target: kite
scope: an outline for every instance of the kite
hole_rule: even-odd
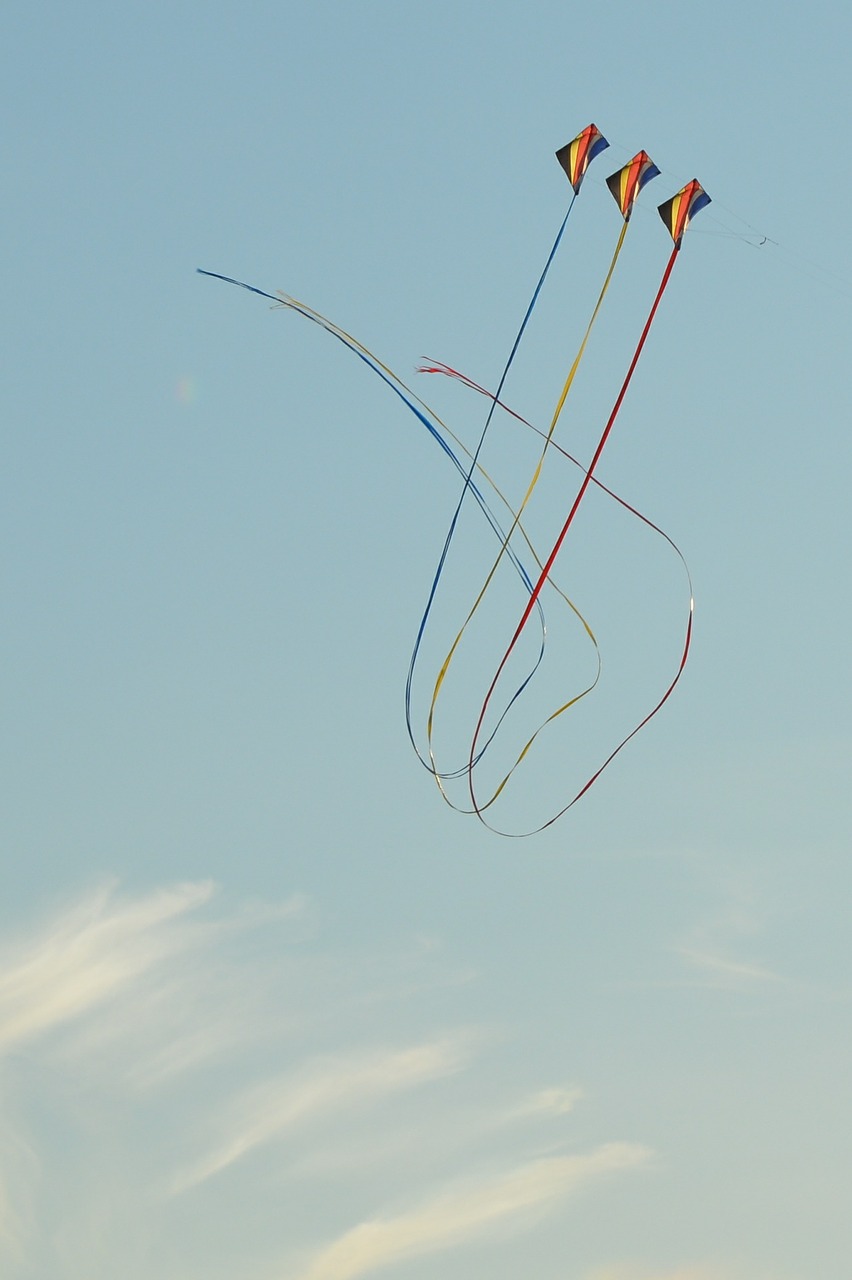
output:
[[[546,430],[537,427],[506,405],[502,392],[591,163],[609,144],[593,123],[555,153],[571,187],[571,198],[493,393],[448,365],[437,362],[422,363],[418,371],[449,376],[487,399],[488,405],[476,445],[468,447],[411,388],[360,342],[314,309],[284,293],[273,294],[220,273],[198,270],[203,274],[246,289],[317,325],[347,348],[385,384],[427,430],[462,480],[462,487],[441,548],[414,643],[405,684],[405,714],[408,736],[419,759],[432,775],[444,799],[452,808],[477,817],[488,829],[505,836],[531,835],[549,828],[584,795],[623,748],[666,702],[682,675],[690,648],[693,612],[692,584],[682,552],[664,531],[599,480],[595,472],[622,405],[692,218],[711,201],[696,179],[659,206],[659,214],[672,239],[673,248],[623,380],[589,462],[584,464],[553,438],[621,255],[636,201],[647,184],[661,172],[643,150],[605,180],[622,216],[619,236],[596,301]],[[555,563],[589,487],[593,486],[667,542],[681,561],[689,591],[689,609],[678,669],[653,707],[556,811],[526,830],[510,830],[493,820],[490,812],[544,728],[595,689],[601,676],[601,656],[593,628],[570,598],[553,580]],[[526,600],[485,693],[462,759],[449,768],[439,766],[434,739],[436,711],[450,665],[504,558],[508,561]],[[541,594],[548,583],[579,623],[595,651],[595,672],[582,689],[562,701],[513,752],[511,767],[483,795],[477,768],[544,660],[547,631]],[[497,556],[436,673],[425,723],[425,746],[419,745],[413,724],[412,687],[424,637],[468,493],[475,502],[498,544]],[[482,464],[483,448],[497,410],[540,437],[542,443],[537,462],[519,503],[506,495]],[[539,554],[523,521],[550,451],[571,463],[580,473],[579,486],[548,554]],[[503,693],[509,660],[535,612],[539,636],[536,654],[517,686]],[[466,782],[467,801],[459,803],[448,794],[448,782]]]
[[[590,124],[574,139],[556,152],[556,157],[563,168],[573,189],[575,195],[579,194],[580,187],[589,165],[609,144],[594,124]]]
[[[693,216],[710,203],[710,199],[697,180],[693,179],[671,198],[659,206],[658,211],[672,238],[676,252],[680,249],[683,236]]]
[[[645,185],[654,177],[659,176],[660,171],[645,151],[641,151],[619,170],[608,177],[607,184],[621,212],[625,222],[629,221],[636,199]]]

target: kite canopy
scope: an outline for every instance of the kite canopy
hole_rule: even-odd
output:
[[[556,156],[567,175],[575,194],[578,194],[584,176],[589,165],[594,158],[610,145],[594,124],[591,124],[573,140],[558,150]]]
[[[660,171],[645,151],[640,151],[627,164],[607,178],[607,184],[626,222],[630,218],[635,201],[643,188],[651,179],[659,175]]]
[[[672,238],[676,247],[680,246],[682,237],[692,217],[712,201],[697,180],[693,179],[671,198],[660,205],[658,211]]]

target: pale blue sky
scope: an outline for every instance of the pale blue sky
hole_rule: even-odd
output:
[[[3,439],[3,888],[0,917],[0,1271],[11,1279],[468,1280],[847,1280],[849,1228],[852,947],[849,941],[849,414],[847,363],[852,264],[842,222],[852,195],[845,156],[851,21],[846,6],[497,3],[450,3],[51,4],[9,3],[3,21]],[[697,595],[694,650],[674,699],[561,824],[530,842],[504,842],[446,807],[408,745],[402,705],[407,661],[459,482],[423,429],[341,346],[296,317],[194,273],[199,265],[297,296],[344,326],[408,381],[425,354],[494,385],[565,208],[567,185],[552,153],[592,119],[612,145],[593,166],[506,392],[513,406],[545,427],[619,229],[604,177],[642,146],[663,172],[643,196],[560,440],[587,456],[602,406],[611,404],[669,251],[654,206],[695,175],[714,200],[692,227],[599,475],[673,535],[688,559]],[[677,564],[623,517],[592,500],[561,580],[586,601],[614,676],[596,705],[542,749],[508,811],[521,821],[560,795],[622,723],[642,674],[655,687],[679,655],[684,602]],[[416,386],[465,440],[474,440],[483,408],[463,387],[421,378]],[[488,547],[471,512],[437,629],[447,631]],[[555,465],[541,496],[542,541],[575,478]],[[503,422],[491,456],[506,469],[518,439]]]

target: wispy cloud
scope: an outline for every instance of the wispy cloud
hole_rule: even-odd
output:
[[[693,980],[695,984],[710,988],[742,991],[767,984],[791,985],[788,980],[765,964],[744,953],[753,949],[755,941],[764,934],[766,926],[765,915],[755,903],[755,894],[744,884],[727,882],[724,887],[725,901],[719,909],[693,926],[688,936],[675,949],[676,954],[692,969],[702,975]]]
[[[14,1280],[44,1273],[85,1280],[95,1274],[163,1274],[162,1259],[177,1260],[182,1280],[242,1267],[245,1221],[265,1222],[266,1242],[255,1258],[260,1267],[324,1233],[330,1242],[300,1267],[307,1280],[337,1280],[524,1226],[591,1180],[647,1161],[642,1147],[613,1143],[580,1155],[562,1155],[560,1144],[582,1092],[574,1085],[542,1086],[521,1062],[522,1079],[508,1081],[490,1057],[506,1030],[435,1026],[435,992],[458,992],[453,968],[433,947],[355,957],[325,949],[300,925],[312,912],[299,900],[248,909],[230,905],[205,881],[134,895],[103,887],[0,949],[0,1061],[3,1065],[0,1146],[0,1272]],[[342,1213],[357,1226],[332,1239]],[[132,1238],[134,1271],[120,1261]],[[290,1252],[288,1276],[300,1272]]]
[[[173,1191],[183,1191],[197,1185],[241,1159],[254,1149],[282,1137],[295,1126],[312,1121],[327,1120],[331,1114],[401,1092],[459,1071],[469,1060],[470,1036],[456,1036],[400,1050],[341,1056],[309,1063],[297,1077],[268,1082],[239,1099],[232,1109],[231,1134],[207,1156],[174,1180]]]
[[[103,889],[79,906],[59,916],[34,942],[28,943],[0,958],[0,1054],[70,1022],[111,998],[184,946],[188,939],[172,926],[179,917],[208,902],[214,889],[210,883],[179,885],[127,904],[115,903],[111,890]]]
[[[584,1091],[576,1086],[550,1088],[538,1091],[528,1096],[508,1114],[510,1118],[516,1118],[534,1116],[553,1116],[566,1115],[574,1111],[577,1105],[584,1098]]]
[[[0,953],[0,1056],[41,1041],[68,1057],[117,1063],[123,1052],[122,1072],[138,1087],[147,1088],[188,1070],[244,1040],[259,1002],[257,974],[243,983],[236,963],[224,959],[223,947],[238,937],[303,918],[307,906],[301,898],[259,907],[250,905],[230,914],[199,914],[215,897],[215,886],[208,881],[180,884],[130,899],[124,898],[112,886],[102,887],[58,913],[34,935],[6,946]],[[269,1025],[258,1017],[254,1025],[263,1028]]]
[[[723,955],[705,951],[700,951],[690,947],[680,947],[678,953],[682,959],[703,972],[706,976],[706,984],[726,988],[741,987],[758,983],[775,983],[783,981],[780,975],[761,965],[747,963],[728,958]]]
[[[461,1245],[485,1236],[496,1225],[514,1221],[518,1225],[532,1212],[544,1210],[602,1175],[642,1167],[651,1155],[645,1147],[613,1142],[585,1155],[556,1157],[534,1161],[464,1187],[455,1187],[399,1216],[363,1222],[320,1251],[302,1275],[301,1280],[353,1280],[390,1265]]]

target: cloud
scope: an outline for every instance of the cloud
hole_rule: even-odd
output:
[[[541,1115],[565,1115],[573,1111],[584,1096],[584,1090],[574,1086],[544,1089],[530,1095],[510,1113],[511,1118]]]
[[[103,1004],[187,944],[187,937],[173,926],[177,919],[209,901],[214,889],[211,882],[182,884],[126,904],[114,903],[110,888],[100,891],[75,908],[60,915],[36,940],[0,958],[0,1054],[45,1034]]]
[[[756,893],[743,883],[727,880],[722,888],[724,900],[720,907],[706,918],[695,923],[689,934],[674,951],[690,967],[701,972],[702,978],[697,985],[716,989],[743,990],[767,984],[790,986],[790,981],[764,964],[742,955],[743,950],[764,934],[766,927],[765,912],[755,903]]]
[[[686,947],[680,947],[677,952],[686,962],[704,971],[710,979],[708,985],[726,988],[737,988],[757,983],[774,983],[784,981],[779,975],[764,966],[736,961],[708,951],[700,951]]]
[[[365,1104],[457,1072],[467,1063],[470,1037],[460,1035],[398,1050],[340,1057],[310,1062],[297,1077],[266,1083],[240,1099],[232,1109],[234,1113],[231,1134],[205,1158],[174,1180],[173,1191],[184,1191],[197,1185],[241,1159],[254,1149],[282,1137],[290,1129],[305,1122],[327,1120],[332,1113]]]
[[[525,1218],[533,1211],[547,1209],[601,1175],[641,1167],[651,1156],[647,1148],[625,1143],[613,1143],[602,1146],[588,1155],[555,1157],[530,1162],[505,1173],[444,1193],[397,1217],[366,1221],[344,1234],[318,1254],[299,1280],[354,1280],[384,1267],[479,1239],[497,1225]]]
[[[431,947],[353,955],[321,947],[302,927],[311,910],[299,899],[272,906],[213,903],[215,887],[205,880],[130,896],[106,886],[0,948],[0,1272],[11,1280],[49,1273],[82,1280],[101,1274],[206,1276],[243,1273],[245,1228],[251,1222],[255,1267],[266,1268],[288,1248],[288,1276],[336,1280],[524,1226],[599,1175],[644,1164],[644,1148],[614,1143],[574,1157],[560,1152],[561,1130],[582,1094],[576,1086],[543,1086],[524,1057],[520,1079],[507,1080],[491,1056],[507,1035],[466,1026],[434,1028],[436,992],[457,994],[455,969]],[[331,1241],[311,1259],[304,1248],[317,1239]],[[361,1224],[334,1239],[341,1222]]]
[[[297,896],[283,903],[246,906],[231,914],[199,918],[197,912],[210,904],[216,891],[212,881],[179,884],[130,899],[121,899],[112,886],[102,887],[59,913],[32,937],[6,946],[0,954],[0,1057],[38,1043],[48,1044],[54,1056],[101,1062],[104,1069],[119,1070],[140,1089],[160,1084],[241,1043],[268,1033],[269,1020],[254,1016],[264,1000],[263,982],[255,962],[242,967],[233,952],[236,939],[306,917],[307,904]]]

